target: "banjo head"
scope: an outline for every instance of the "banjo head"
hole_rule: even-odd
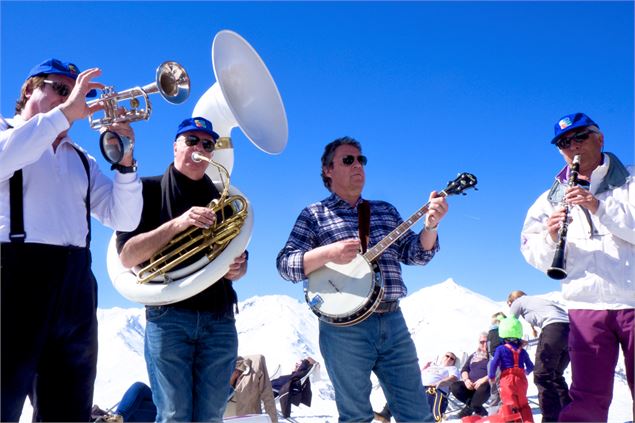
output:
[[[310,274],[305,289],[305,298],[311,309],[321,320],[336,325],[345,326],[354,324],[364,319],[371,314],[379,303],[383,294],[382,278],[377,267],[372,265],[362,256],[358,255],[354,260],[347,264],[341,265],[329,262],[324,266]]]

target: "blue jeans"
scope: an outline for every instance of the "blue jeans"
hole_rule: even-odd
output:
[[[152,400],[152,393],[150,387],[141,382],[135,382],[126,392],[119,404],[116,413],[123,417],[124,422],[150,422],[155,420],[157,415],[156,408]]]
[[[156,422],[178,421],[185,422],[221,422],[230,392],[229,381],[236,362],[238,341],[234,318],[232,312],[222,313],[200,312],[168,306],[147,306],[146,312],[145,355],[154,404],[157,408]]]
[[[415,347],[400,309],[396,311],[382,314],[375,313],[361,323],[347,327],[339,327],[320,321],[320,348],[330,379],[334,386],[336,403],[340,422],[369,422],[373,420],[373,411],[370,401],[370,395],[372,387],[370,376],[373,371],[378,378],[393,416],[400,422],[413,422],[432,421],[423,386]]]

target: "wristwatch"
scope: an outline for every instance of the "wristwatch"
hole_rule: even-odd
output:
[[[125,166],[118,163],[116,163],[112,164],[111,169],[112,170],[116,170],[123,174],[129,173],[133,173],[137,171],[137,164],[136,160],[134,160],[132,166]]]

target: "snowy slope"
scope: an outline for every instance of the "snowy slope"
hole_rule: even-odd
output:
[[[402,309],[416,345],[421,365],[428,361],[436,361],[440,355],[449,350],[464,358],[477,348],[479,333],[489,329],[490,316],[497,311],[508,312],[505,302],[497,302],[467,289],[450,279],[415,292],[402,301]],[[236,317],[239,336],[239,354],[264,354],[270,373],[289,374],[297,360],[310,356],[323,363],[318,344],[318,321],[305,304],[283,294],[249,298],[239,303],[239,312]],[[99,359],[94,402],[104,409],[115,405],[129,386],[136,381],[148,382],[143,353],[143,335],[145,320],[143,308],[122,309],[115,308],[98,310],[99,330]],[[337,422],[337,414],[333,390],[323,365],[312,384],[313,402],[311,407],[293,407],[292,416],[302,423],[323,422]],[[622,356],[616,372],[614,397],[608,421],[624,422],[632,419],[632,407]],[[375,377],[371,400],[375,409],[380,411],[385,401]],[[537,391],[530,376],[529,398],[535,400]],[[557,291],[544,296],[565,305]],[[26,405],[22,420],[30,421],[30,406]],[[530,348],[532,359],[536,348]],[[527,324],[524,333],[531,333]],[[565,375],[570,381],[570,371]]]

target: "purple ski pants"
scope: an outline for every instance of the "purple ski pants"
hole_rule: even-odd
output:
[[[633,397],[635,342],[635,309],[611,310],[577,310],[569,309],[570,327],[569,344],[572,373],[572,383],[569,391],[572,402],[561,411],[558,421],[567,422],[607,422],[608,412],[613,394],[614,374],[621,346],[623,352],[628,383]]]

